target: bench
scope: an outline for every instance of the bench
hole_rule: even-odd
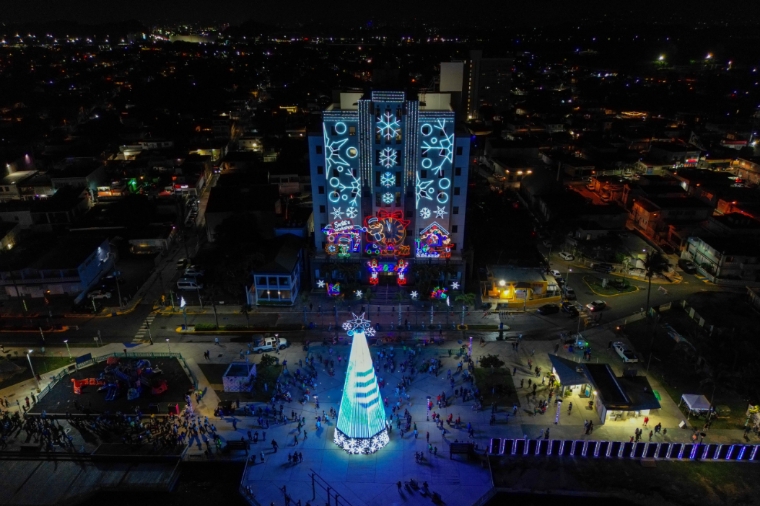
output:
[[[224,449],[229,452],[234,451],[245,451],[248,456],[249,445],[249,441],[244,440],[242,441],[228,441]]]
[[[450,460],[454,454],[465,454],[469,457],[474,451],[474,447],[472,443],[451,443],[449,448],[450,452]]]

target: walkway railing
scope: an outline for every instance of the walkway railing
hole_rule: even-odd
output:
[[[495,439],[490,441],[488,456],[567,456],[597,458],[618,458],[676,460],[694,460],[760,462],[760,445],[740,444],[698,443],[671,443],[580,440]]]

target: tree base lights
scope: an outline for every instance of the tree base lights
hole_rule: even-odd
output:
[[[334,443],[350,454],[367,454],[374,453],[388,443],[389,439],[385,423],[385,411],[367,342],[367,335],[371,336],[375,334],[370,321],[365,319],[363,313],[359,315],[353,314],[353,319],[344,322],[343,327],[353,339],[334,438]]]
[[[389,437],[386,429],[374,436],[370,438],[352,438],[345,435],[340,430],[335,428],[334,443],[345,451],[350,454],[369,454],[374,453],[388,444]]]

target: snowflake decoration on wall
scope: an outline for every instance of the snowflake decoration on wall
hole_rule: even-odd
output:
[[[333,211],[330,213],[333,215],[333,219],[335,220],[339,220],[343,219],[342,216],[343,212],[341,208],[342,207],[333,207]]]
[[[388,141],[400,133],[400,123],[392,113],[387,111],[377,119],[377,132]]]
[[[412,299],[417,299],[418,297],[418,292],[416,291],[412,291],[411,294],[410,293]]]
[[[424,139],[422,143],[423,154],[427,155],[429,151],[438,151],[439,156],[442,158],[438,164],[432,167],[433,173],[437,176],[442,176],[445,162],[453,163],[454,134],[448,134],[446,131],[446,121],[443,119],[438,119],[435,124],[431,125],[433,129],[439,131],[439,136],[430,136],[430,139]]]
[[[393,194],[389,192],[388,192],[382,195],[382,202],[385,204],[392,204],[395,200],[395,198]]]
[[[421,218],[425,219],[429,219],[431,215],[431,211],[427,207],[423,207],[420,211],[420,214]]]
[[[460,283],[456,281],[453,281],[451,285],[452,289],[455,290],[459,289]]]
[[[317,280],[317,287],[320,288],[325,288],[325,281],[323,280]]]
[[[437,206],[437,208],[435,212],[436,218],[443,218],[446,213],[447,215],[447,211],[441,206]]]
[[[360,299],[362,297],[363,293],[361,290],[356,290],[355,293],[356,297]]]
[[[355,219],[358,214],[358,210],[354,207],[349,207],[346,211],[346,217],[350,219]]]
[[[434,192],[434,188],[431,187],[433,180],[423,181],[420,178],[419,171],[416,175],[416,207],[419,207],[419,203],[420,199],[432,200],[432,196]]]
[[[347,138],[339,140],[331,141],[326,125],[323,125],[323,136],[325,148],[325,158],[328,172],[332,167],[338,167],[341,172],[343,167],[348,167],[349,163],[341,156],[340,152],[342,147],[348,142]]]
[[[394,149],[390,148],[384,148],[380,153],[379,157],[379,161],[381,165],[387,168],[390,168],[397,165],[398,152]]]
[[[381,175],[380,180],[380,184],[384,187],[389,188],[396,185],[396,178],[394,174],[390,172],[386,172]]]

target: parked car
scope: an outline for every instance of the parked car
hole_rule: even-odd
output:
[[[606,302],[601,300],[595,300],[586,305],[587,309],[592,312],[596,312],[604,310],[606,307]]]
[[[621,342],[614,342],[613,347],[624,363],[635,363],[639,362],[639,358],[637,357],[635,353],[630,350]]]
[[[189,259],[185,258],[181,258],[177,261],[176,265],[178,269],[184,269],[189,263]]]
[[[563,293],[566,299],[571,300],[576,300],[577,298],[576,294],[574,291],[574,289],[566,285],[564,286],[563,287]]]
[[[544,315],[556,314],[560,311],[560,307],[558,305],[554,304],[545,304],[537,309],[537,313]]]
[[[563,311],[567,313],[572,317],[576,317],[579,316],[579,311],[575,304],[571,302],[565,301],[566,302],[562,302],[561,306]]]
[[[192,265],[186,268],[184,272],[184,276],[187,277],[201,277],[204,275],[205,271],[197,266]]]
[[[196,278],[182,278],[177,281],[177,286],[178,290],[198,290],[203,289],[203,284]]]
[[[689,260],[685,259],[681,259],[678,263],[679,267],[686,273],[693,274],[697,272],[697,265],[693,262]]]
[[[608,273],[612,272],[614,268],[611,264],[602,262],[600,263],[596,263],[592,264],[592,269],[598,272]]]
[[[551,270],[550,273],[554,278],[558,280],[562,279],[562,274],[557,270]]]
[[[102,299],[110,299],[112,296],[111,292],[110,292],[103,290],[97,290],[89,293],[88,296],[89,299],[93,299],[97,300]]]
[[[274,351],[275,348],[284,349],[288,347],[288,342],[285,338],[267,337],[256,343],[256,345],[252,348],[254,353],[261,353],[269,351]]]
[[[559,256],[564,260],[568,261],[572,261],[574,259],[573,255],[567,252],[559,252]]]

